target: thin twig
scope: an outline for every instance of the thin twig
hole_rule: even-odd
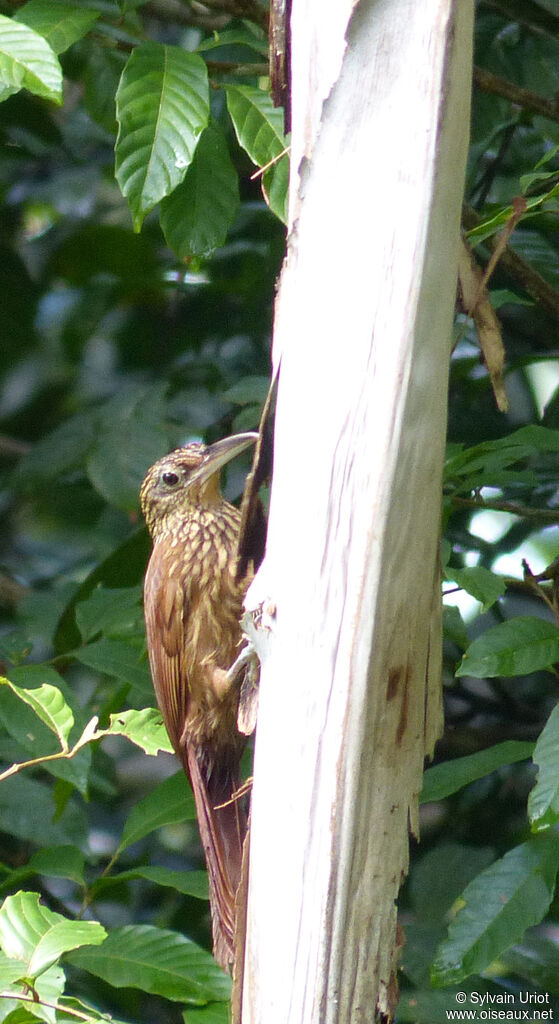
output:
[[[474,84],[484,91],[497,95],[512,102],[523,109],[559,122],[559,104],[555,98],[548,99],[521,87],[482,68],[474,67],[473,77]]]
[[[453,495],[451,499],[451,503],[459,507],[481,510],[491,510],[509,513],[525,519],[534,519],[544,522],[555,523],[559,522],[559,509],[547,509],[535,508],[505,501],[495,500],[486,500],[475,498],[469,498]]]
[[[247,76],[267,76],[269,72],[269,66],[266,62],[242,63],[231,61],[219,61],[207,60],[206,64],[210,72],[215,73],[233,74]]]
[[[62,746],[60,751],[47,755],[40,756],[27,761],[14,763],[10,767],[0,774],[0,782],[25,769],[36,765],[63,759],[72,759],[82,747],[95,740],[102,739],[107,733],[106,729],[97,731],[98,717],[94,716],[87,724],[81,735],[72,748],[66,746]]]
[[[0,997],[5,999],[31,1002],[36,1005],[40,1005],[74,1017],[79,1020],[87,1022],[105,1021],[111,1024],[112,1018],[104,1014],[94,1016],[94,1011],[86,1013],[60,1003],[55,1003],[37,996],[36,992],[30,993],[16,993],[8,991],[0,991]]]
[[[203,4],[195,4],[195,10],[203,10],[204,8],[227,13],[231,16],[241,18],[246,18],[256,23],[268,33],[268,12],[255,0],[204,0]]]

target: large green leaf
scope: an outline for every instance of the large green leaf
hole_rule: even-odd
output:
[[[448,936],[440,946],[432,970],[432,982],[437,986],[457,983],[472,973],[481,973],[506,949],[521,939],[527,928],[540,922],[547,910],[553,897],[559,860],[559,841],[554,838],[532,839],[514,848],[479,875],[466,888],[462,896],[463,904],[449,928]]]
[[[507,591],[504,579],[482,566],[459,568],[447,567],[445,574],[446,579],[454,582],[482,604],[482,612],[487,610]]]
[[[63,953],[83,945],[102,943],[106,936],[105,929],[97,922],[72,921],[50,910],[39,902],[39,894],[32,892],[20,892],[5,899],[0,911],[0,946],[8,957],[21,961],[23,966],[22,975],[29,978],[35,978],[58,960]]]
[[[82,849],[88,842],[88,834],[84,813],[73,800],[68,801],[62,813],[55,818],[55,807],[52,787],[21,775],[16,775],[3,781],[0,786],[0,820],[2,831],[41,845],[74,845]]]
[[[74,723],[73,715],[60,690],[57,688],[45,683],[34,689],[27,689],[17,686],[4,677],[0,677],[0,685],[8,686],[18,699],[28,705],[45,725],[58,739],[60,747],[66,749],[68,745],[68,739]]]
[[[196,815],[193,795],[182,770],[159,784],[149,795],[134,806],[125,824],[119,850],[121,852],[159,827],[194,819]]]
[[[142,650],[131,644],[121,640],[102,639],[80,648],[74,652],[75,656],[80,662],[97,671],[111,675],[128,683],[139,690],[144,695],[152,691],[149,667]]]
[[[226,85],[226,89],[228,109],[240,144],[254,162],[261,168],[273,164],[265,173],[263,184],[264,195],[274,213],[285,223],[287,219],[287,193],[289,158],[286,151],[288,145],[283,133],[283,111],[279,108],[275,108],[268,92],[249,86]]]
[[[29,867],[33,872],[47,876],[68,879],[79,885],[84,885],[85,858],[83,854],[77,847],[69,845],[50,846],[36,852],[29,861]]]
[[[556,705],[538,739],[534,750],[533,759],[538,768],[536,783],[529,796],[528,803],[528,812],[533,832],[543,832],[559,821],[559,705]]]
[[[13,999],[2,999],[0,1006],[0,1019],[7,1024],[36,1024],[37,1019],[43,1020],[49,1024],[58,1024],[59,1019],[53,1007],[58,1005],[64,989],[66,981],[64,972],[59,965],[55,964],[43,972],[35,981],[33,987],[37,997],[37,1002],[24,1001],[17,997],[29,995],[29,987],[25,980],[20,979],[18,983],[11,983],[1,988],[13,993]],[[10,961],[15,965],[18,965],[21,972],[21,961]]]
[[[36,852],[25,866],[11,870],[6,868],[6,876],[0,884],[0,892],[20,888],[24,881],[37,874],[51,877],[68,879],[80,886],[84,885],[84,877],[85,859],[83,853],[74,846],[66,845],[50,846]]]
[[[90,641],[100,631],[106,636],[134,631],[142,615],[140,604],[143,589],[139,585],[135,587],[117,588],[96,587],[86,599],[77,603],[75,610],[77,624],[84,642]]]
[[[143,749],[146,754],[154,756],[160,751],[172,753],[173,749],[159,711],[153,708],[145,708],[138,710],[133,709],[111,715],[109,728],[104,730],[105,734],[121,735]]]
[[[200,57],[176,47],[148,41],[137,47],[130,57],[123,72],[116,97],[116,107],[119,130],[115,152],[115,174],[122,192],[129,202],[135,230],[139,231],[145,216],[161,199],[170,194],[183,179],[194,154],[200,135],[207,125],[209,116],[209,91],[206,65]]]
[[[118,927],[112,931],[102,946],[78,951],[67,956],[71,963],[94,974],[115,987],[133,987],[177,1001],[200,1005],[210,1001],[228,1000],[230,993],[230,980],[219,968],[210,954],[181,934],[147,925]]]
[[[8,732],[20,745],[22,750],[16,754],[18,762],[44,757],[67,749],[71,731],[75,740],[79,732],[74,727],[74,716],[59,686],[40,682],[42,676],[59,682],[64,686],[63,680],[49,666],[41,671],[41,666],[23,666],[11,670],[10,675],[26,684],[23,688],[12,682],[0,687],[0,719]],[[82,749],[70,759],[63,758],[42,763],[45,770],[75,786],[83,793],[87,791],[91,757],[91,750]],[[37,679],[39,686],[33,686]]]
[[[176,871],[155,865],[130,869],[114,875],[101,876],[94,885],[95,892],[128,881],[143,879],[158,885],[170,888],[185,895],[204,900],[208,900],[208,879],[207,872],[202,870],[182,871]]]
[[[168,245],[181,260],[196,255],[206,255],[225,242],[227,234],[237,215],[240,206],[238,178],[230,158],[226,142],[222,134],[211,125],[203,133],[182,183],[161,204],[160,223]]]
[[[559,660],[559,630],[556,625],[545,620],[529,616],[524,616],[511,619],[487,630],[469,646],[456,673],[457,676],[472,676],[478,678],[501,676],[520,676],[539,670],[548,668]]]
[[[61,615],[54,638],[55,650],[57,654],[69,652],[80,643],[80,634],[75,621],[75,614],[78,603],[85,602],[98,586],[109,589],[115,587],[122,588],[140,584],[144,574],[151,548],[151,541],[147,528],[143,527],[132,534],[93,569],[73,594]]]
[[[142,480],[150,465],[168,450],[167,436],[163,428],[165,384],[150,388],[140,387],[126,391],[122,389],[115,398],[105,404],[103,420],[99,427],[97,439],[87,460],[87,472],[93,485],[106,501],[125,511],[136,511],[139,503],[138,494]]]
[[[59,62],[52,49],[42,36],[26,25],[0,14],[0,101],[23,87],[37,95],[61,105],[62,101],[62,70]]]
[[[86,6],[81,7],[75,4],[61,2],[61,0],[30,0],[14,15],[14,20],[23,23],[45,38],[52,49],[56,54],[63,52],[76,41],[84,36],[99,17],[99,12]]]
[[[474,754],[441,763],[429,768],[425,771],[422,791],[420,795],[420,803],[426,803],[441,800],[474,781],[487,775],[502,766],[530,758],[534,749],[534,744],[530,742],[506,741]]]

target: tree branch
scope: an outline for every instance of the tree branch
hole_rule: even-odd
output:
[[[520,517],[526,519],[532,519],[547,523],[555,523],[559,522],[559,509],[538,509],[506,501],[492,500],[482,500],[475,498],[467,498],[455,495],[451,497],[452,504],[458,507],[475,509],[476,510],[492,510],[506,512]]]
[[[511,247],[507,246],[501,255],[499,262],[500,267],[510,274],[535,301],[540,303],[554,318],[559,319],[559,293]],[[481,222],[481,216],[469,206],[465,206],[463,210],[463,224],[466,230],[470,230]],[[497,238],[490,238],[486,242],[494,249],[497,243]]]
[[[246,76],[261,76],[268,75],[269,71],[269,67],[267,63],[262,62],[256,63],[242,63],[230,61],[215,61],[207,60],[206,64],[210,73],[234,74]]]
[[[267,34],[268,30],[268,12],[255,0],[204,0],[204,3],[196,3],[192,5],[194,11],[200,11],[201,15],[205,13],[204,9],[208,9],[225,13],[232,17],[243,18],[247,18],[260,26]]]
[[[548,99],[519,86],[484,69],[474,66],[473,78],[474,84],[484,91],[497,95],[508,100],[526,110],[559,122],[559,103],[556,98]]]
[[[181,25],[197,27],[211,31],[219,31],[226,27],[231,19],[231,14],[215,14],[206,12],[201,5],[196,5],[196,10],[178,0],[149,0],[143,9],[147,14],[165,22],[172,22]]]

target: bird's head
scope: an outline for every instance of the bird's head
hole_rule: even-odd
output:
[[[215,504],[221,500],[220,487],[220,469],[256,441],[258,433],[243,433],[228,437],[208,446],[195,442],[174,450],[157,461],[149,470],[140,488],[140,504],[150,532],[155,537],[160,526],[170,517],[183,517],[191,507]]]

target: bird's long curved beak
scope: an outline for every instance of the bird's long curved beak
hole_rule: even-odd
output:
[[[224,438],[207,447],[202,464],[194,471],[189,480],[189,487],[193,483],[202,484],[221,470],[221,468],[238,455],[257,441],[259,435],[255,432],[246,432]]]

